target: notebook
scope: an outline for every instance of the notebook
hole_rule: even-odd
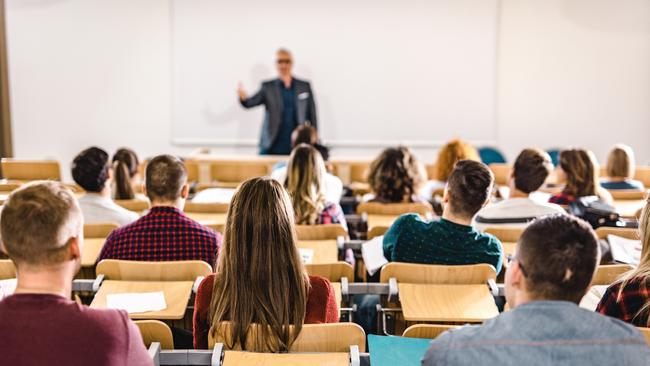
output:
[[[106,308],[126,310],[129,313],[139,313],[165,310],[167,307],[163,291],[156,291],[158,292],[134,293],[124,293],[108,294],[106,297]]]
[[[380,336],[371,334],[367,336],[370,354],[370,364],[373,366],[411,366],[409,365],[417,366],[421,365],[421,360],[429,347],[430,339],[409,338],[393,336]]]
[[[383,235],[375,238],[362,244],[361,250],[364,263],[367,269],[368,274],[372,276],[388,262],[383,253]]]

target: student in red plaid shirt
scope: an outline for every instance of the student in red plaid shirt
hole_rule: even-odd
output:
[[[646,327],[650,326],[649,322],[650,304],[650,199],[643,210],[639,226],[642,248],[641,258],[639,266],[635,269],[624,275],[622,279],[611,285],[607,290],[597,307],[596,311],[606,315],[611,316],[640,327]]]
[[[131,224],[122,227],[113,231],[107,239],[97,260],[108,259],[155,261],[200,260],[207,262],[214,268],[221,243],[221,238],[220,234],[202,225],[188,217],[182,211],[189,192],[186,168],[180,159],[169,155],[162,155],[154,158],[147,165],[145,175],[145,192],[151,202],[151,208],[147,214]]]

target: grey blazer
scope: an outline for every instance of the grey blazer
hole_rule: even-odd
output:
[[[260,148],[264,150],[271,148],[277,136],[282,119],[283,103],[281,93],[276,79],[263,82],[259,91],[250,97],[239,101],[244,108],[251,108],[263,104],[266,110],[263,122],[260,140]],[[317,121],[315,99],[309,82],[294,78],[293,80],[296,98],[296,106],[297,120],[298,124],[310,124],[312,127],[317,128]]]

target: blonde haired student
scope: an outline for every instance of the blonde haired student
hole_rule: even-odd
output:
[[[618,144],[612,148],[608,155],[606,169],[607,177],[601,181],[601,186],[606,189],[616,190],[620,189],[631,190],[643,190],[644,186],[642,182],[633,179],[636,167],[633,150],[628,145]]]

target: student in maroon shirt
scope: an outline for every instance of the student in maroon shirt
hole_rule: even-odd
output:
[[[79,207],[71,191],[58,182],[35,182],[22,187],[10,195],[4,206],[0,220],[3,249],[16,264],[17,282],[15,293],[0,301],[0,363],[8,365],[93,365],[98,366],[153,365],[137,328],[124,311],[105,309],[90,309],[71,300],[71,282],[80,267],[81,252],[83,248],[83,218]]]
[[[152,159],[147,165],[145,175],[145,192],[151,201],[152,207],[147,214],[134,222],[113,231],[107,239],[99,255],[98,260],[110,259],[153,261],[202,260],[214,267],[221,242],[220,234],[202,225],[188,217],[182,211],[189,192],[189,186],[187,182],[187,172],[183,163],[178,158],[168,155],[161,155]]]

